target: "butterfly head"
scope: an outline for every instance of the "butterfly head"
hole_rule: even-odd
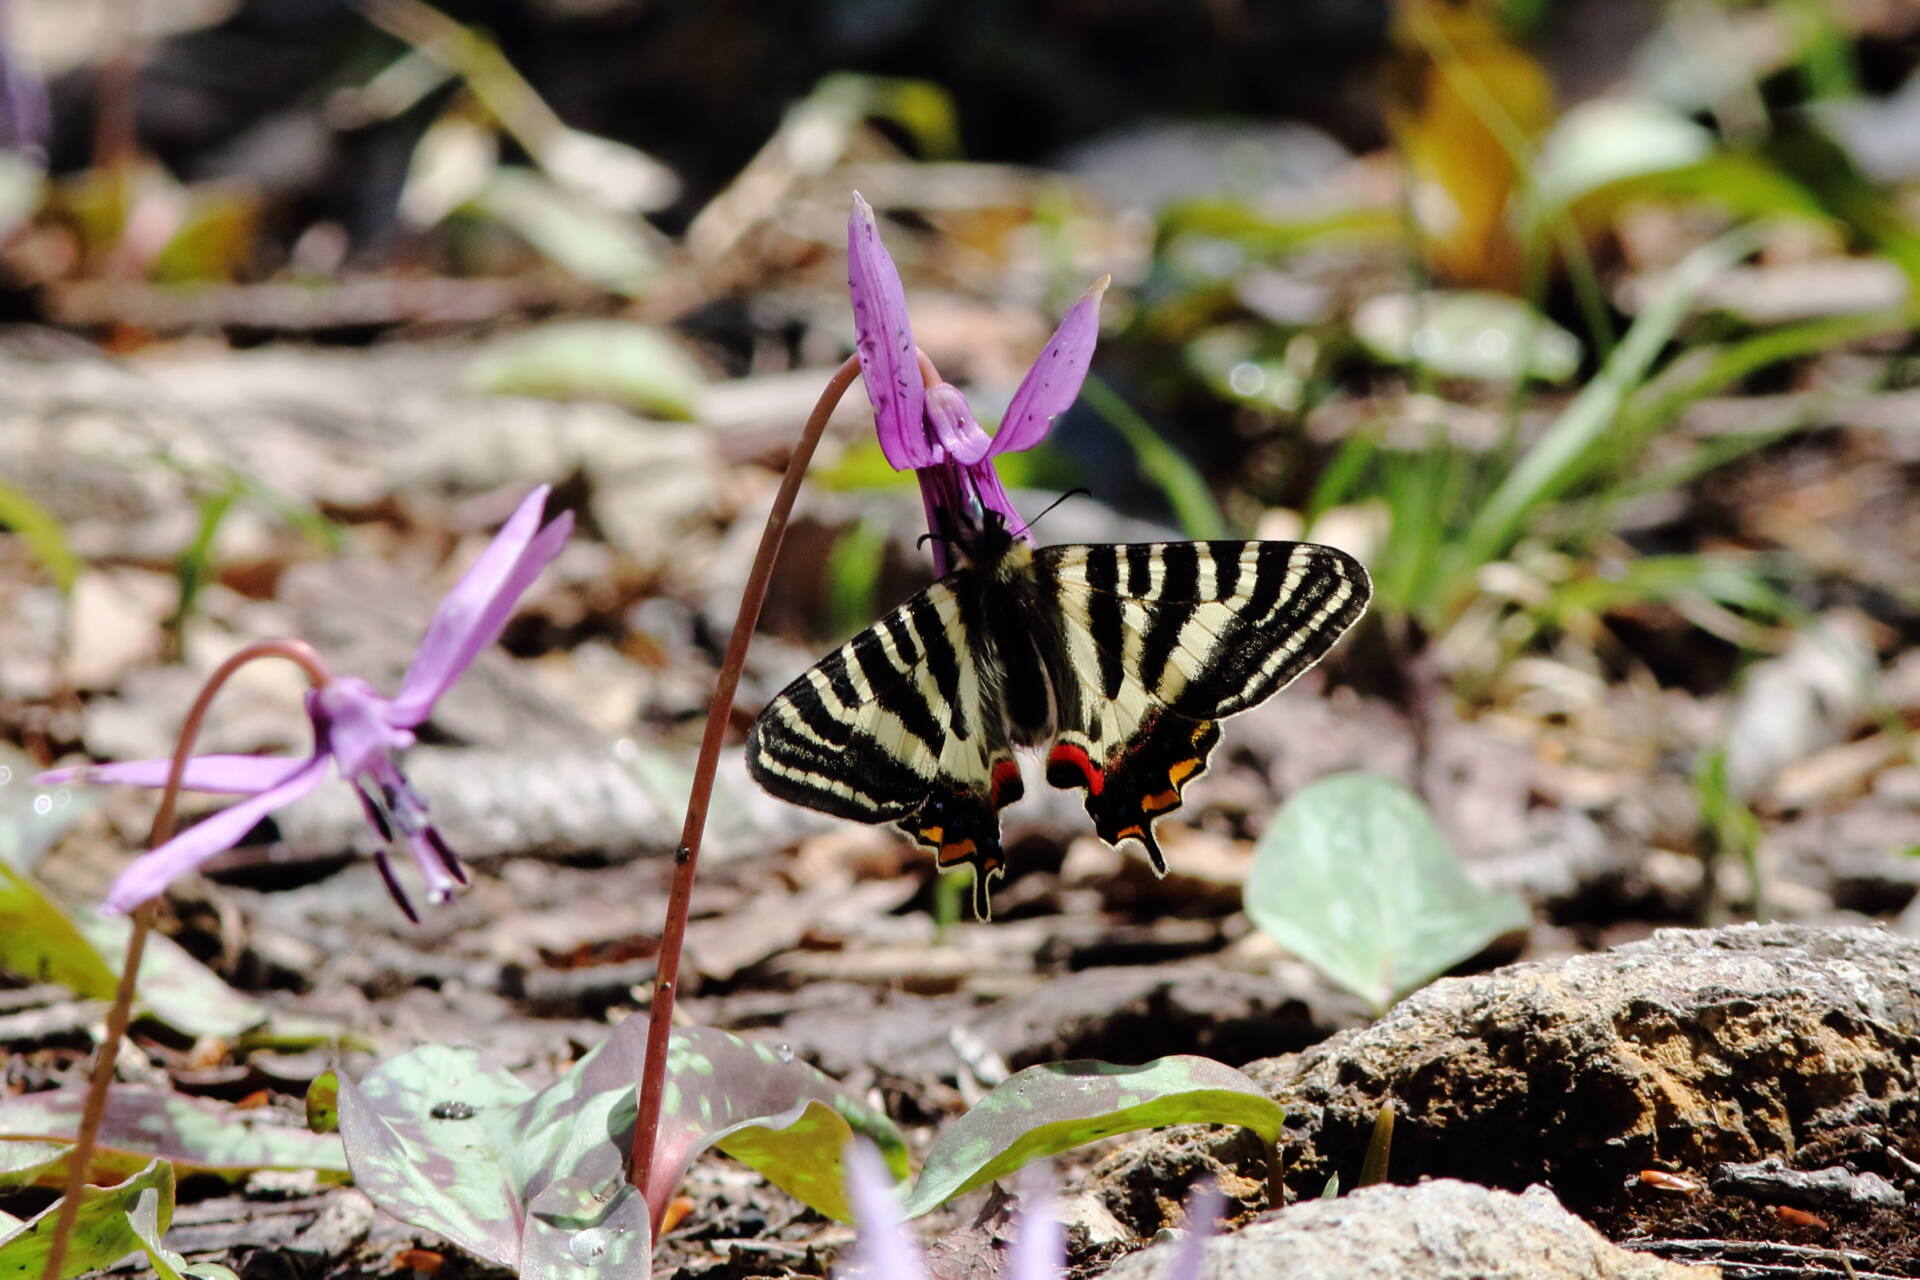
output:
[[[980,573],[991,574],[1010,564],[1023,565],[1031,560],[1032,548],[1023,537],[1017,536],[1001,512],[988,508],[968,535],[954,539],[952,543],[963,566]]]

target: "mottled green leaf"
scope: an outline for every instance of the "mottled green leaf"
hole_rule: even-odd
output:
[[[875,1142],[899,1177],[909,1170],[904,1140],[888,1119],[843,1091],[834,1081],[773,1046],[745,1040],[712,1028],[677,1029],[671,1038],[659,1145],[646,1199],[658,1215],[697,1156],[712,1145],[745,1162],[813,1208],[842,1220],[850,1220],[840,1159],[847,1138],[857,1132]],[[532,1187],[564,1174],[603,1180],[623,1165],[637,1107],[633,1086],[640,1076],[646,1030],[644,1017],[624,1021],[613,1036],[525,1109],[524,1179]],[[620,1148],[605,1138],[615,1134]]]
[[[8,864],[0,863],[0,968],[27,980],[58,983],[87,998],[111,999],[117,982],[115,973],[67,915],[34,882]]]
[[[162,1238],[166,1229],[160,1219],[162,1208],[170,1209],[156,1189],[149,1188],[140,1192],[135,1205],[126,1215],[133,1235],[144,1250],[159,1280],[238,1280],[236,1273],[222,1264],[207,1262],[190,1264],[179,1254],[165,1247]]]
[[[123,1169],[129,1157],[163,1157],[181,1170],[232,1176],[258,1169],[312,1169],[327,1173],[344,1173],[348,1167],[338,1137],[308,1132],[279,1122],[271,1112],[255,1109],[244,1110],[225,1103],[137,1085],[116,1084],[109,1095],[92,1176]],[[0,1100],[0,1161],[16,1143],[28,1144],[27,1160],[11,1161],[16,1171],[0,1176],[0,1183],[58,1185],[65,1167],[64,1152],[58,1162],[46,1158],[45,1143],[72,1143],[78,1129],[86,1091],[77,1087],[31,1093]]]
[[[1354,314],[1351,326],[1356,337],[1383,361],[1419,365],[1440,376],[1507,383],[1526,376],[1553,382],[1565,381],[1577,371],[1581,356],[1580,340],[1522,300],[1498,293],[1464,290],[1382,295],[1369,299]]]
[[[0,968],[32,980],[56,982],[89,999],[112,999],[130,925],[124,919],[104,917],[85,909],[63,910],[36,883],[4,863],[0,863]],[[268,1019],[268,1007],[236,992],[171,939],[151,933],[141,963],[138,1009],[187,1034],[233,1036]]]
[[[18,1140],[0,1140],[0,1189],[34,1186],[57,1187],[64,1186],[71,1143]],[[135,1173],[148,1162],[147,1157],[128,1153],[97,1153],[90,1173],[95,1182],[104,1182],[122,1179]]]
[[[563,1178],[548,1185],[530,1200],[521,1238],[518,1273],[522,1280],[583,1280],[587,1277],[631,1277],[635,1280],[647,1280],[651,1267],[652,1226],[646,1200],[621,1176],[593,1185],[576,1178]]]
[[[141,959],[138,989],[138,1009],[178,1030],[194,1036],[234,1037],[267,1021],[272,1012],[267,1005],[239,993],[170,938],[158,933],[149,934]],[[98,952],[112,972],[117,973],[123,962],[131,924],[123,917],[107,917],[81,907],[72,913],[74,924]]]
[[[145,1195],[153,1196],[152,1219],[161,1231],[171,1221],[174,1199],[174,1170],[164,1159],[151,1161],[130,1179],[113,1186],[85,1186],[59,1276],[70,1277],[102,1269],[143,1247],[129,1216]],[[47,1259],[59,1206],[58,1201],[0,1240],[0,1280],[40,1280]]]
[[[330,1069],[317,1077],[309,1085],[305,1099],[308,1128],[315,1133],[336,1133],[339,1127],[339,1074]]]
[[[1398,783],[1374,774],[1348,773],[1322,779],[1294,795],[1259,840],[1244,896],[1249,916],[1271,937],[1379,1010],[1510,931],[1526,929],[1531,917],[1525,904],[1512,894],[1485,891],[1468,879],[1419,798]]]
[[[1246,1075],[1212,1059],[1178,1054],[1133,1067],[1088,1060],[1046,1064],[1020,1071],[1000,1084],[946,1130],[930,1150],[920,1176],[903,1207],[908,1217],[919,1217],[960,1194],[1011,1173],[1035,1160],[1119,1133],[1174,1124],[1205,1123],[1237,1125],[1255,1131],[1269,1145],[1278,1139],[1285,1112]]]
[[[694,418],[706,379],[698,363],[667,334],[641,323],[610,321],[559,321],[494,342],[473,360],[466,373],[469,385],[482,392],[566,400],[607,400],[653,417],[683,420]]]

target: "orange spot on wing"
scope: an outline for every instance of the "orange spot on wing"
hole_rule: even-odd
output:
[[[1182,802],[1178,790],[1170,790],[1145,797],[1142,801],[1143,810],[1150,813],[1156,813],[1177,807]]]
[[[970,859],[977,853],[977,846],[974,840],[966,839],[955,843],[941,846],[938,855],[938,861],[941,866],[950,866]]]
[[[1201,762],[1198,757],[1178,762],[1169,769],[1169,782],[1176,788],[1200,768]]]
[[[1131,838],[1145,840],[1144,829],[1139,825],[1133,825],[1116,832],[1114,839],[1115,843],[1124,839]]]

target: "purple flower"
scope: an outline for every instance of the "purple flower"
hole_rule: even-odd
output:
[[[331,762],[359,795],[369,822],[385,844],[404,835],[424,875],[432,902],[445,902],[467,874],[428,818],[426,802],[410,786],[393,758],[416,742],[414,730],[429,719],[435,702],[503,629],[521,595],[558,553],[573,526],[571,512],[539,525],[549,490],[542,485],[526,498],[437,609],[396,697],[389,700],[357,677],[335,677],[309,692],[305,700],[314,735],[313,753],[306,758],[211,755],[189,758],[182,782],[183,790],[248,796],[141,856],[114,881],[104,905],[107,912],[126,912],[162,892],[169,883],[237,843],[261,818],[315,790]],[[52,784],[77,780],[164,787],[171,761],[165,759],[67,768],[44,773],[35,781]],[[394,876],[383,848],[375,858],[390,891],[410,919],[419,919]]]
[[[996,455],[1032,448],[1044,438],[1054,417],[1073,404],[1088,370],[1098,334],[1098,309],[1109,278],[1098,280],[1069,311],[1012,398],[997,434],[989,436],[978,424],[958,389],[942,381],[929,386],[913,338],[899,273],[881,241],[872,208],[856,192],[849,227],[849,280],[863,380],[874,408],[878,438],[884,455],[895,469],[916,471],[934,543],[935,572],[945,575],[952,563],[942,537],[967,542],[984,527],[990,511],[1018,538],[1028,533],[991,464]]]
[[[878,1152],[868,1143],[856,1140],[847,1148],[848,1187],[858,1229],[850,1275],[862,1280],[928,1280],[929,1274],[921,1250],[905,1228],[888,1171]],[[1065,1270],[1065,1229],[1048,1208],[1055,1188],[1051,1166],[1041,1163],[1027,1166],[1020,1174],[1020,1211],[1002,1280],[1061,1280]],[[1196,1191],[1187,1202],[1187,1230],[1175,1250],[1165,1280],[1198,1280],[1206,1246],[1224,1206],[1224,1195],[1214,1187]]]

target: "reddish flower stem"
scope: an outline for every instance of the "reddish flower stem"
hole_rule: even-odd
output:
[[[120,1047],[127,1028],[141,959],[153,919],[153,902],[142,903],[131,914],[131,927],[114,1000],[109,1010],[104,1034],[93,1067],[79,1131],[69,1157],[70,1165],[41,1280],[58,1280],[68,1249],[104,1113]],[[303,640],[276,638],[250,643],[223,662],[205,683],[182,724],[164,790],[146,842],[150,851],[173,837],[181,779],[213,698],[239,668],[260,657],[283,657],[302,667],[317,688],[332,677],[316,651]]]
[[[849,357],[830,378],[798,439],[770,511],[718,676],[702,737],[675,865],[657,966],[630,1167],[630,1183],[644,1196],[654,1164],[673,1010],[692,887],[719,760],[746,654],[758,621],[798,489],[831,413],[861,370],[857,356]]]

